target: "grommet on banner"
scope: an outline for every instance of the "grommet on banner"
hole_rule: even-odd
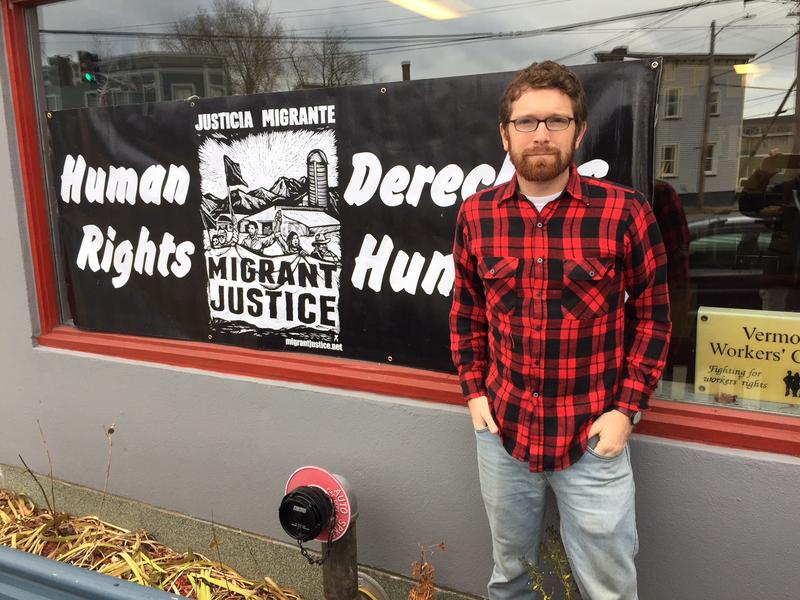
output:
[[[658,68],[659,64],[659,62],[657,61],[653,61],[650,66],[651,66],[652,69],[654,69]]]
[[[381,94],[385,94],[387,90],[387,88],[385,87],[381,87],[380,92]]]
[[[53,115],[52,116],[52,112],[47,112],[46,115],[48,119],[51,119]]]
[[[392,362],[393,361],[393,357],[392,356],[388,356],[387,358],[388,362]]]

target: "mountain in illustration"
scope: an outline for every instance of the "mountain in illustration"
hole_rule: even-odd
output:
[[[234,211],[239,214],[253,214],[271,206],[274,202],[275,198],[269,191],[262,188],[250,191],[231,190],[231,199],[233,203]]]
[[[202,194],[201,205],[201,211],[210,217],[215,218],[224,210],[227,205],[227,199],[217,197],[210,193]]]
[[[250,190],[230,189],[230,201],[236,214],[245,215],[254,214],[272,206],[296,207],[302,205],[307,198],[308,184],[307,177],[303,176],[299,180],[288,177],[279,177],[270,189],[261,187]],[[202,195],[201,210],[208,216],[215,220],[220,213],[229,211],[228,198],[219,198],[209,192]],[[331,203],[338,204],[339,198],[337,191],[330,190]],[[334,209],[334,214],[339,213]]]
[[[305,190],[305,186],[302,179],[300,181],[287,177],[280,177],[275,183],[269,191],[276,196],[286,200],[291,200],[296,198],[302,194]]]
[[[277,197],[270,191],[265,188],[261,187],[256,189],[248,191],[247,193],[252,196],[256,197],[266,202],[270,203],[274,203]]]

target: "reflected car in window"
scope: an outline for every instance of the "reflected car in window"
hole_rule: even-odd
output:
[[[693,307],[708,306],[762,309],[761,290],[775,286],[777,282],[775,275],[779,269],[779,256],[773,249],[773,236],[776,220],[774,216],[756,217],[736,213],[729,215],[709,217],[688,222],[690,240],[689,249],[689,276],[694,299]]]

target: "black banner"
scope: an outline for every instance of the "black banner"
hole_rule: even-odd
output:
[[[497,126],[498,101],[512,74],[503,73],[376,85],[54,112],[49,120],[60,230],[71,312],[76,326],[88,330],[206,341],[259,348],[311,352],[450,371],[447,317],[453,278],[451,244],[459,202],[475,191],[510,179],[514,170],[502,149]],[[645,60],[575,67],[587,90],[590,128],[575,159],[581,173],[610,179],[649,192],[651,187],[655,105],[659,71]]]

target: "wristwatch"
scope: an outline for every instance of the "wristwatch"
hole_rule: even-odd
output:
[[[627,409],[618,408],[614,409],[628,416],[632,425],[635,426],[641,421],[642,415],[642,411],[634,411]]]

